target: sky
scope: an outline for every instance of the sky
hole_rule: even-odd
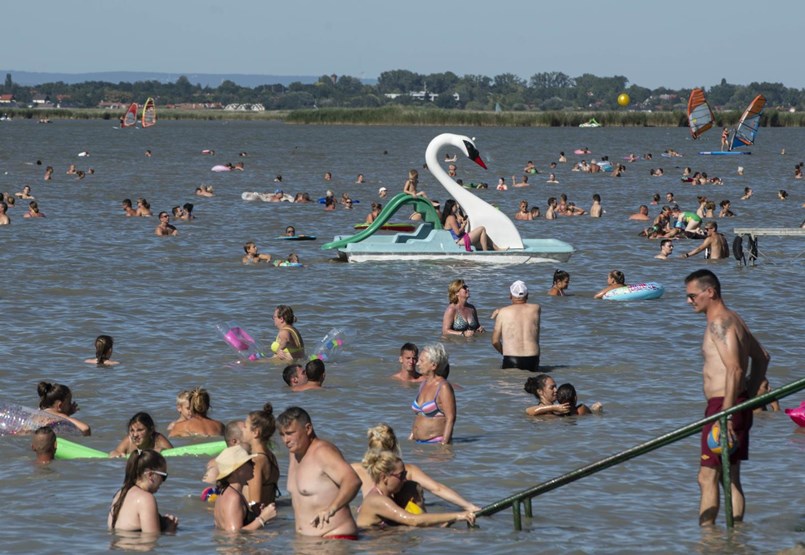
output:
[[[4,3],[2,14],[5,24],[0,35],[0,67],[17,71],[75,73],[111,71],[137,71],[173,73],[236,73],[266,75],[345,75],[372,80],[385,71],[401,69],[423,74],[451,71],[460,76],[471,74],[492,77],[509,72],[526,80],[539,72],[559,72],[575,77],[588,73],[601,77],[624,76],[630,85],[676,89],[718,85],[723,78],[730,84],[747,85],[753,82],[772,82],[795,88],[805,88],[800,32],[805,19],[805,2],[769,0],[751,3],[747,0],[619,0],[483,0],[174,0],[152,1],[90,0],[38,0],[33,4],[21,2]]]

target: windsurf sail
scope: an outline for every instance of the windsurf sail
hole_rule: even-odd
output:
[[[143,110],[141,123],[143,128],[146,128],[155,125],[156,121],[157,121],[155,105],[153,98],[148,98],[143,106]]]
[[[760,123],[760,118],[767,99],[762,95],[757,95],[744,112],[733,135],[729,150],[733,150],[734,148],[753,145]]]
[[[129,107],[121,120],[120,126],[122,128],[135,126],[137,120],[138,106],[137,102],[133,102]]]
[[[688,104],[688,118],[690,130],[693,140],[697,139],[704,133],[712,127],[714,123],[714,115],[707,101],[703,89],[696,88],[691,91]]]

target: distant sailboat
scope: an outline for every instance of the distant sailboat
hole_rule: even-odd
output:
[[[706,99],[702,89],[697,88],[692,90],[689,98],[688,107],[688,118],[691,136],[695,140],[712,127],[714,123],[714,115]]]
[[[733,135],[729,148],[730,152],[735,148],[753,145],[760,123],[760,118],[767,99],[762,95],[757,95],[752,101],[743,114]]]
[[[138,104],[136,102],[132,102],[125,114],[121,120],[120,125],[121,128],[136,126],[138,108]]]
[[[142,118],[141,123],[143,128],[146,128],[155,125],[157,120],[155,105],[153,98],[148,98],[143,106]]]

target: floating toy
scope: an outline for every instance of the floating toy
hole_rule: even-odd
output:
[[[644,300],[660,298],[664,292],[664,288],[661,284],[654,282],[648,282],[644,283],[639,283],[616,288],[609,291],[602,297],[605,300],[623,301],[630,300]]]
[[[800,427],[805,427],[805,402],[804,400],[798,408],[790,409],[785,409],[785,413]]]
[[[200,497],[202,501],[205,501],[210,503],[214,503],[217,498],[221,493],[217,486],[211,486],[204,489],[201,493]]]
[[[422,508],[411,500],[410,499],[404,508],[406,512],[417,515],[423,513]]]
[[[630,104],[630,96],[626,93],[622,93],[618,95],[617,100],[618,105],[624,107]]]
[[[276,261],[274,262],[274,266],[279,267],[303,267],[303,264],[299,262],[291,262],[286,260],[284,261]]]
[[[218,164],[220,165],[216,165],[211,168],[211,171],[216,172],[228,172],[232,170],[233,169],[229,166],[225,165]]]
[[[707,444],[709,449],[715,454],[721,454],[722,450],[720,432],[720,426],[718,422],[715,422],[707,436]],[[729,450],[730,456],[737,449],[738,445],[737,442],[729,442]]]
[[[343,350],[345,343],[345,339],[348,334],[343,328],[332,328],[326,336],[325,336],[309,358],[309,360],[313,360],[318,359],[327,362],[332,361]]]
[[[216,325],[217,329],[227,343],[245,360],[254,361],[265,357],[263,350],[252,337],[251,335],[235,323],[230,322]]]
[[[56,441],[56,448],[55,459],[60,460],[84,459],[95,458],[100,458],[109,459],[108,453],[70,441],[59,436]]]
[[[57,437],[56,450],[55,458],[58,460],[64,460],[98,458],[109,459],[108,453],[70,441],[61,437]],[[161,454],[166,457],[189,456],[206,456],[213,457],[217,455],[226,448],[226,443],[222,440],[186,445],[163,450]]]
[[[81,431],[70,421],[55,414],[10,403],[0,403],[0,436],[5,435],[30,434],[40,427],[45,426],[51,427],[58,435],[83,435]]]
[[[214,457],[220,454],[227,446],[225,440],[218,440],[216,441],[192,444],[175,447],[161,451],[161,454],[165,457],[188,456],[203,456]]]
[[[303,241],[316,240],[316,236],[310,235],[295,235],[291,236],[279,236],[275,238],[279,240],[298,241]]]

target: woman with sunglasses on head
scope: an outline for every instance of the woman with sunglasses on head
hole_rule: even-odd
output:
[[[142,451],[135,451],[127,461],[124,483],[115,496],[108,517],[108,529],[118,531],[137,531],[153,534],[164,532],[175,532],[178,525],[178,518],[172,514],[159,515],[155,494],[168,477],[166,459],[160,454],[152,449]]]
[[[362,464],[373,480],[374,486],[364,498],[358,513],[356,522],[359,527],[384,527],[389,524],[396,524],[421,527],[453,523],[462,520],[474,525],[475,513],[470,511],[441,513],[425,513],[415,514],[400,507],[391,497],[401,489],[407,478],[407,471],[401,459],[391,451],[370,450],[365,454]]]
[[[126,456],[138,450],[142,450],[151,449],[159,452],[173,447],[167,438],[155,430],[155,424],[151,416],[147,413],[143,412],[139,412],[132,417],[127,426],[128,434],[110,454],[110,458]]]
[[[483,327],[479,324],[476,308],[468,300],[470,295],[469,288],[462,279],[457,279],[450,283],[448,290],[448,295],[449,303],[443,315],[442,330],[442,335],[446,336],[450,335],[471,336],[485,331]]]

